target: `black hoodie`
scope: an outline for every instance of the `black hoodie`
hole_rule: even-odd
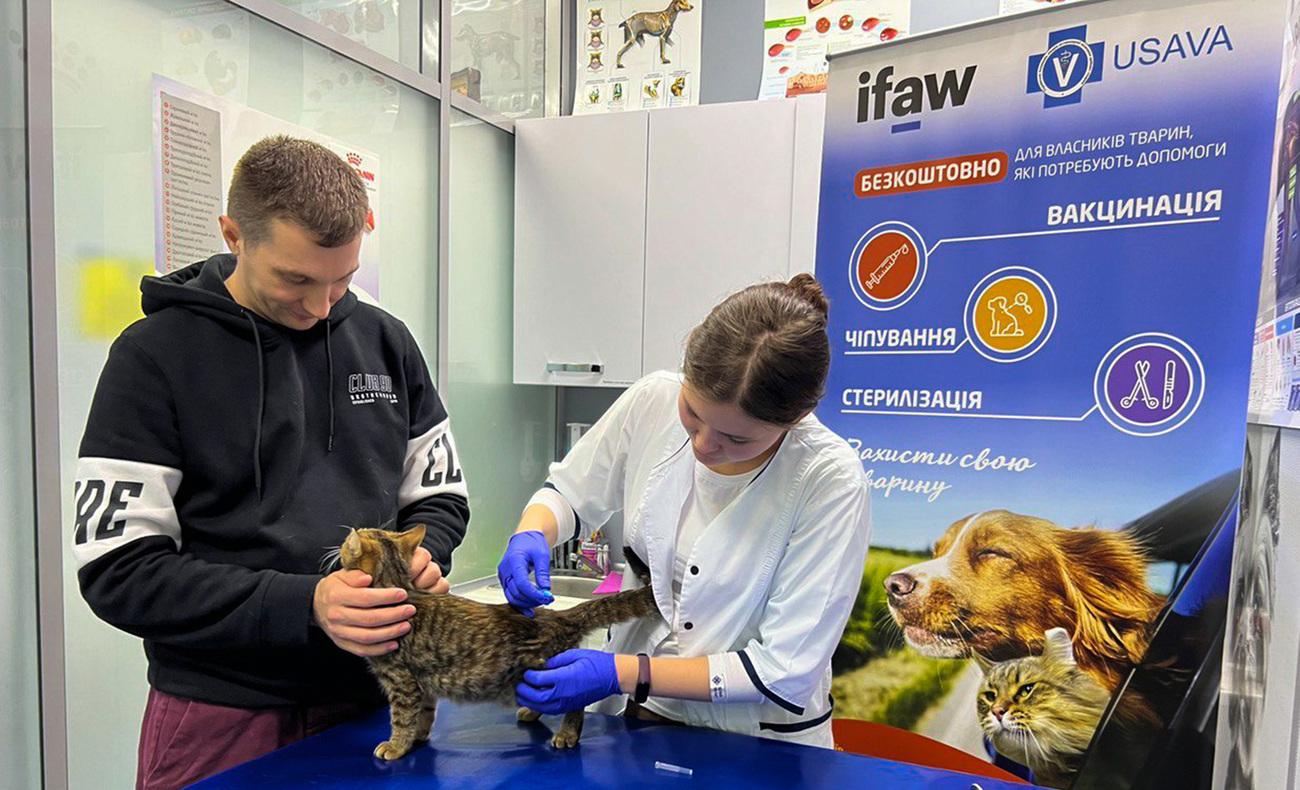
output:
[[[300,332],[270,322],[234,303],[223,283],[236,266],[231,255],[219,255],[161,278],[143,279],[144,318],[127,329],[113,345],[98,384],[79,453],[75,495],[74,549],[82,594],[98,617],[145,640],[151,686],[182,698],[246,708],[379,698],[363,660],[338,649],[312,621],[312,602],[324,555],[347,535],[344,527],[429,527],[425,545],[446,573],[468,522],[467,492],[444,409],[415,341],[401,321],[347,293],[332,309],[328,320]]]

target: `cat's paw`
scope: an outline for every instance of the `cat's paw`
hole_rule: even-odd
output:
[[[560,731],[555,734],[551,740],[551,745],[557,749],[569,749],[577,746],[580,739],[580,732],[572,730],[563,727]]]
[[[541,713],[526,707],[520,707],[517,711],[517,721],[522,722],[529,723],[538,721],[541,717]]]
[[[396,760],[402,757],[406,754],[406,750],[399,749],[389,741],[385,741],[378,745],[373,752],[374,756],[386,761],[391,761]]]

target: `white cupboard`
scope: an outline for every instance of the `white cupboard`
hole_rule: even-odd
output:
[[[519,121],[516,126],[515,383],[625,387],[650,370],[678,368],[685,337],[719,299],[747,284],[813,270],[824,96],[796,100],[708,105],[643,112]]]

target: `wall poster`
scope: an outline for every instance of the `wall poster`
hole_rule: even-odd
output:
[[[281,134],[313,140],[331,149],[352,166],[368,187],[370,210],[367,235],[361,246],[361,267],[353,279],[353,289],[369,300],[378,299],[379,265],[383,235],[381,194],[382,168],[377,155],[239,104],[202,92],[155,74],[153,78],[153,157],[155,205],[155,269],[161,275],[227,250],[216,220],[224,211],[226,191],[237,160],[251,145],[266,136]]]
[[[584,0],[578,4],[576,42],[577,58],[573,115],[578,115],[698,104],[703,0]]]
[[[775,99],[825,91],[827,82],[827,55],[895,39],[906,35],[910,30],[911,0],[765,0],[764,66],[758,99]]]

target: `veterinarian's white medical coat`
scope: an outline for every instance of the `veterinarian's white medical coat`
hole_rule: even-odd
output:
[[[735,652],[764,699],[755,703],[666,702],[675,717],[688,724],[831,747],[831,656],[840,638],[860,585],[870,531],[869,491],[860,461],[847,443],[810,415],[792,428],[765,469],[713,520],[697,540],[687,563],[700,571],[684,576],[679,600],[677,641],[681,657]],[[677,531],[697,463],[678,415],[679,376],[662,372],[649,375],[630,388],[550,472],[549,483],[571,503],[584,535],[604,524],[617,510],[625,513],[624,542],[649,564],[656,602],[663,617],[613,627],[606,649],[619,653],[651,652],[668,634],[673,612],[672,582]],[[619,714],[625,702],[620,696],[595,705],[598,712]],[[631,573],[624,573],[623,589],[640,586]]]

